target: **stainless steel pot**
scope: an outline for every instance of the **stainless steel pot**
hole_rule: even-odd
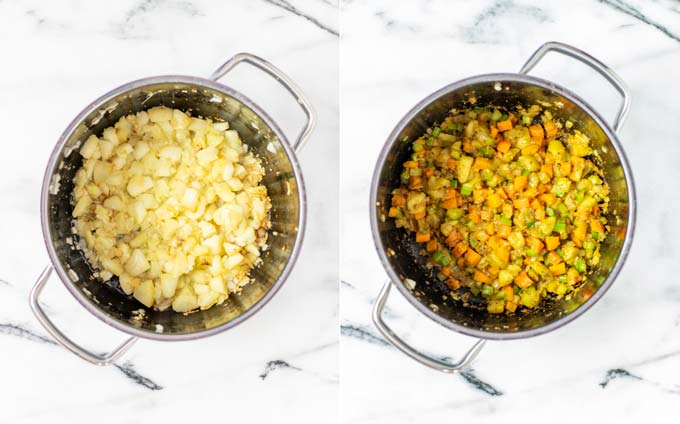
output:
[[[603,296],[619,274],[631,246],[635,223],[635,193],[632,174],[624,152],[616,134],[623,124],[630,102],[630,96],[621,79],[603,63],[576,48],[558,42],[550,42],[540,47],[517,74],[492,74],[473,77],[448,85],[429,96],[413,108],[399,123],[389,137],[379,157],[372,183],[370,202],[372,232],[377,251],[389,277],[376,300],[372,319],[380,333],[393,345],[412,358],[425,365],[443,372],[454,373],[469,365],[482,348],[487,339],[502,340],[531,337],[557,329],[584,313]],[[594,292],[591,297],[580,296],[567,300],[542,302],[540,307],[516,314],[488,314],[486,310],[467,307],[447,296],[449,289],[426,270],[419,249],[404,230],[396,228],[390,218],[386,220],[390,193],[400,185],[401,164],[409,157],[411,143],[433,124],[442,120],[450,109],[470,107],[470,97],[476,98],[476,106],[494,105],[513,109],[519,104],[527,106],[537,104],[547,105],[554,116],[574,122],[574,127],[590,137],[597,156],[605,171],[605,179],[610,188],[609,221],[612,229],[601,246],[602,260],[584,284]],[[398,337],[383,320],[382,314],[391,286],[395,286],[418,311],[447,328],[479,339],[458,362],[452,363],[431,357],[417,350]],[[550,51],[562,53],[588,65],[608,80],[622,96],[622,101],[612,127],[582,99],[565,88],[527,73]],[[407,278],[416,282],[415,287],[409,287],[403,282]]]
[[[306,200],[303,180],[296,154],[308,139],[315,124],[315,115],[309,102],[296,84],[281,71],[265,60],[242,52],[224,63],[209,79],[187,76],[166,76],[146,78],[126,84],[104,95],[85,108],[65,130],[54,149],[46,169],[41,194],[41,219],[43,234],[51,263],[42,273],[30,294],[30,305],[35,315],[48,332],[62,345],[89,362],[99,365],[108,365],[125,353],[139,337],[158,340],[186,340],[213,335],[238,325],[261,309],[283,285],[295,263],[304,234],[306,218]],[[109,281],[101,281],[74,242],[71,227],[73,177],[83,161],[77,151],[82,142],[92,134],[99,135],[121,117],[160,105],[191,111],[193,115],[228,121],[239,133],[244,142],[262,159],[266,172],[263,180],[272,202],[271,217],[272,226],[268,239],[269,249],[262,255],[263,265],[252,270],[252,282],[245,287],[240,295],[232,296],[224,304],[186,315],[167,310],[162,312],[149,309],[121,291],[115,278]],[[73,296],[91,313],[106,323],[133,336],[109,353],[101,355],[89,351],[67,337],[52,323],[39,303],[39,296],[53,269]],[[249,63],[273,77],[291,93],[306,115],[306,125],[292,145],[273,120],[255,103],[239,92],[217,81],[241,62]]]

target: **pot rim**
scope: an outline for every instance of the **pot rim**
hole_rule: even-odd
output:
[[[61,135],[50,156],[45,172],[41,191],[40,214],[43,237],[50,260],[59,278],[73,296],[91,313],[105,323],[132,336],[161,341],[174,341],[191,340],[211,336],[237,326],[255,314],[269,302],[287,280],[298,258],[305,232],[307,210],[305,184],[296,154],[288,139],[271,117],[251,99],[230,87],[213,80],[194,76],[176,75],[165,75],[148,77],[132,81],[113,89],[90,103],[75,117]],[[280,141],[287,156],[291,163],[295,179],[298,186],[298,199],[300,210],[295,241],[287,262],[278,279],[263,297],[242,314],[227,322],[211,328],[180,334],[159,333],[139,328],[115,319],[94,305],[71,280],[58,259],[48,227],[49,218],[47,208],[50,183],[60,154],[75,130],[89,114],[100,108],[109,101],[132,90],[145,86],[169,83],[189,84],[217,91],[240,102],[250,109],[262,119]]]
[[[606,121],[578,95],[556,83],[526,74],[506,73],[492,73],[479,75],[463,79],[445,86],[426,97],[414,106],[399,122],[392,131],[382,148],[375,167],[371,185],[369,210],[373,240],[381,262],[391,281],[411,304],[423,314],[444,327],[462,334],[482,339],[495,340],[507,340],[527,338],[544,334],[559,328],[580,316],[592,307],[608,290],[621,271],[632,245],[636,220],[636,195],[632,172],[625,153],[616,133]],[[620,254],[612,269],[603,283],[590,298],[575,310],[545,325],[532,329],[505,333],[480,330],[464,326],[443,318],[417,300],[413,294],[408,290],[390,264],[384,247],[381,242],[378,227],[378,213],[374,210],[378,197],[378,183],[388,154],[401,132],[412,119],[426,107],[444,95],[477,83],[504,82],[504,81],[528,83],[552,91],[568,99],[587,113],[600,127],[611,141],[621,165],[628,190],[628,203],[627,228]]]

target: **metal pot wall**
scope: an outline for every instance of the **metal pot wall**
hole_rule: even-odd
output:
[[[124,354],[138,338],[161,340],[186,340],[213,335],[238,325],[261,309],[283,285],[294,266],[304,234],[306,218],[306,200],[303,180],[296,154],[308,139],[315,124],[315,115],[310,104],[297,85],[281,71],[265,60],[250,54],[241,53],[228,60],[209,79],[186,76],[165,76],[148,78],[132,82],[115,89],[96,100],[82,111],[67,128],[54,148],[45,172],[41,196],[41,219],[44,239],[51,263],[41,274],[30,295],[30,305],[35,315],[48,332],[62,345],[81,357],[97,365],[108,365]],[[187,314],[149,309],[121,291],[115,278],[102,282],[73,241],[71,213],[73,208],[71,201],[74,175],[83,162],[77,148],[92,134],[100,136],[104,129],[114,124],[120,117],[160,105],[190,111],[193,115],[227,121],[238,131],[244,143],[261,158],[266,171],[263,182],[272,201],[271,218],[272,226],[268,238],[269,249],[262,255],[263,264],[251,271],[252,280],[239,295],[232,296],[224,303],[205,310]],[[109,353],[101,355],[90,352],[68,338],[52,323],[39,303],[39,296],[53,269],[71,293],[89,312],[106,323],[133,336]],[[239,92],[217,81],[242,61],[248,63],[272,76],[291,93],[306,115],[306,125],[293,145],[263,109]]]
[[[399,123],[389,137],[379,157],[373,178],[370,199],[370,210],[373,238],[380,258],[389,278],[377,298],[373,312],[374,324],[386,339],[404,353],[425,365],[444,372],[457,372],[469,365],[488,339],[501,340],[531,337],[557,329],[581,315],[601,298],[619,274],[631,246],[635,224],[635,193],[632,174],[624,152],[616,134],[623,124],[630,102],[629,94],[620,78],[609,68],[593,57],[573,47],[551,41],[539,48],[517,74],[492,74],[473,77],[448,85],[429,96],[413,108]],[[592,297],[576,296],[570,299],[544,301],[536,308],[513,314],[490,314],[484,309],[469,308],[448,296],[449,289],[426,270],[418,248],[404,229],[397,229],[387,215],[390,193],[400,185],[401,165],[409,157],[411,143],[436,122],[440,122],[452,108],[472,107],[470,97],[476,98],[475,106],[493,105],[513,109],[518,105],[549,104],[548,110],[557,118],[573,122],[574,128],[589,136],[610,188],[610,209],[607,217],[612,229],[601,245],[602,260],[589,276],[585,287],[593,291]],[[406,343],[391,330],[382,318],[382,312],[393,284],[418,311],[447,328],[479,339],[456,364],[429,357]],[[577,95],[554,83],[527,74],[550,51],[562,53],[593,68],[615,87],[623,98],[612,127],[602,117]],[[405,279],[416,281],[415,288],[404,284]]]

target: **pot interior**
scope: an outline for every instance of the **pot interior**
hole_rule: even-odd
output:
[[[85,296],[79,296],[91,310],[96,309],[104,314],[103,318],[127,332],[132,326],[155,338],[174,335],[194,333],[216,328],[232,321],[258,305],[272,289],[283,283],[288,264],[296,250],[302,208],[300,190],[293,163],[275,132],[262,117],[237,98],[217,89],[189,82],[152,82],[132,89],[124,89],[92,110],[71,132],[60,151],[55,151],[56,158],[54,169],[49,171],[45,182],[50,188],[46,201],[46,226],[59,267],[71,278],[65,283]],[[262,255],[262,264],[251,271],[251,280],[239,295],[231,295],[228,300],[207,310],[184,314],[168,310],[161,312],[147,308],[120,289],[115,275],[110,281],[101,281],[81,251],[74,247],[78,236],[72,233],[72,203],[73,177],[83,161],[77,149],[92,133],[100,137],[104,129],[113,125],[120,117],[161,105],[189,112],[194,116],[229,122],[231,128],[237,130],[245,144],[261,158],[266,171],[263,181],[267,188],[272,204],[270,215],[272,226],[268,236],[268,249]],[[58,184],[53,184],[58,174]]]
[[[623,167],[615,146],[619,143],[606,134],[612,131],[602,127],[584,107],[575,103],[576,98],[560,88],[544,81],[527,77],[492,75],[475,78],[475,82],[455,84],[436,93],[434,100],[422,103],[408,115],[389,140],[386,149],[374,190],[377,196],[372,210],[376,243],[387,268],[393,271],[401,292],[419,309],[445,326],[470,335],[489,338],[510,338],[541,333],[540,329],[592,303],[601,296],[615,277],[617,264],[627,250],[624,243],[628,227],[630,193]],[[419,254],[421,247],[415,243],[413,235],[395,227],[392,219],[387,217],[392,191],[400,185],[400,175],[404,161],[409,160],[412,142],[434,124],[442,121],[451,109],[492,106],[512,111],[520,105],[528,107],[534,104],[540,104],[563,122],[571,120],[575,128],[590,137],[595,153],[593,159],[604,168],[606,181],[610,188],[610,206],[607,217],[612,228],[601,246],[602,259],[575,296],[569,298],[544,300],[535,309],[519,308],[515,314],[489,314],[481,296],[472,296],[465,307],[460,300],[452,300],[448,287],[424,267],[426,257]],[[402,281],[407,278],[417,282],[412,291]],[[594,294],[587,303],[586,290],[592,290]]]

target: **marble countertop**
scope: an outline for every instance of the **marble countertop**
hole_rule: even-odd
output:
[[[341,3],[341,227],[341,410],[345,422],[359,423],[464,422],[482,423],[537,422],[644,422],[674,416],[680,390],[680,292],[676,274],[680,230],[675,220],[680,203],[673,184],[680,175],[677,124],[680,89],[680,4],[676,1],[625,1],[615,0],[552,2],[532,0],[489,0],[453,3],[445,0],[398,2],[382,1],[346,1]],[[622,273],[604,298],[584,315],[557,331],[530,339],[488,343],[469,371],[449,376],[421,366],[387,344],[371,323],[371,307],[386,277],[371,239],[368,212],[370,180],[378,154],[390,132],[411,107],[440,87],[463,78],[483,73],[516,72],[539,45],[554,39],[582,48],[613,68],[632,91],[632,108],[620,136],[630,160],[638,191],[638,219],[634,243]],[[475,340],[448,330],[419,314],[397,290],[392,290],[385,319],[398,334],[426,352],[458,359]],[[609,119],[613,117],[619,101],[614,90],[595,72],[562,56],[552,54],[532,72],[571,88]]]
[[[140,0],[85,2],[74,0],[49,1],[0,2],[0,48],[2,52],[0,113],[4,136],[0,165],[0,235],[0,356],[2,423],[76,423],[197,422],[220,417],[230,421],[249,422],[279,421],[282,416],[293,422],[336,422],[337,416],[338,368],[337,242],[338,152],[338,12],[334,2],[281,0],[239,1],[184,0],[180,1]],[[317,128],[299,157],[307,185],[310,221],[297,266],[277,296],[254,317],[226,333],[195,341],[168,343],[140,340],[117,365],[98,369],[56,345],[29,311],[27,299],[31,286],[48,261],[40,230],[39,196],[44,168],[61,131],[91,100],[126,82],[151,75],[176,74],[207,76],[232,55],[242,51],[254,53],[282,68],[307,93],[319,116]],[[41,297],[50,316],[68,334],[92,350],[106,351],[126,336],[100,322],[83,309],[54,276]],[[244,65],[223,81],[250,97],[268,111],[293,140],[303,122],[302,113],[288,93],[266,76]]]

